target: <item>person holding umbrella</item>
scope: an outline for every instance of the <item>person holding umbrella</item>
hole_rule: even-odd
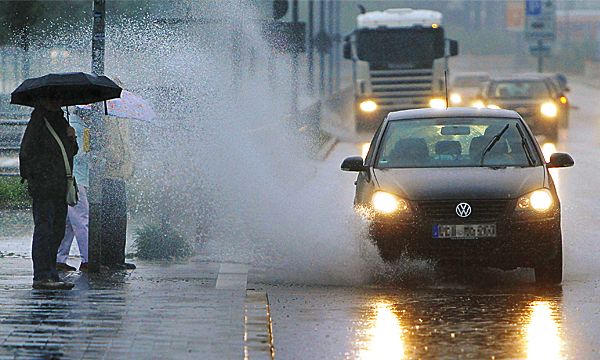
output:
[[[67,206],[76,204],[76,186],[72,173],[74,155],[78,152],[75,131],[67,122],[60,107],[102,101],[120,96],[121,88],[105,77],[81,73],[65,73],[63,74],[50,74],[37,78],[25,80],[11,95],[11,103],[34,107],[21,144],[19,156],[20,164],[20,174],[23,180],[27,180],[29,193],[32,198],[32,208],[34,223],[34,230],[32,246],[33,274],[33,289],[68,290],[73,288],[74,284],[60,280],[56,267],[57,252],[65,233]]]
[[[33,288],[38,289],[71,289],[74,284],[60,281],[56,267],[56,253],[64,235],[67,212],[67,188],[65,164],[61,144],[68,159],[69,164],[72,168],[74,156],[78,150],[74,128],[70,127],[60,107],[60,99],[44,99],[39,102],[32,113],[21,143],[19,158],[20,162],[20,174],[22,178],[27,180],[29,193],[32,198],[32,206],[34,222],[34,230],[32,248],[33,269],[34,273]],[[61,143],[59,144],[51,131],[57,135]]]

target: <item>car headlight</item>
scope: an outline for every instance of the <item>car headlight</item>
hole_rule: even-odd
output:
[[[476,100],[471,104],[471,108],[472,107],[480,109],[484,108],[485,106],[484,102],[480,100]]]
[[[452,93],[450,96],[450,101],[452,104],[459,105],[462,103],[462,97],[460,94],[456,93]]]
[[[363,100],[359,105],[360,110],[367,113],[374,112],[377,108],[378,106],[376,102],[372,100]]]
[[[550,190],[544,188],[532,192],[519,198],[517,202],[516,210],[534,210],[540,212],[544,212],[548,210],[553,206],[554,202],[553,197]]]
[[[445,109],[447,106],[446,102],[444,99],[440,98],[433,98],[429,101],[429,105],[431,108],[440,109]]]
[[[373,207],[376,211],[387,214],[391,214],[397,212],[407,211],[409,209],[408,204],[406,201],[394,195],[384,191],[378,191],[373,194],[371,201]]]
[[[540,110],[541,114],[547,117],[556,117],[558,112],[558,109],[556,105],[552,102],[546,102],[541,105]]]

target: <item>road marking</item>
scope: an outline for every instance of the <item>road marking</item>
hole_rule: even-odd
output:
[[[249,289],[246,293],[244,323],[245,327],[244,340],[244,359],[275,359],[275,349],[273,339],[272,322],[270,314],[270,307],[268,297],[265,291],[260,291]]]
[[[241,264],[222,263],[220,266],[219,273],[217,277],[216,288],[221,289],[235,290],[236,289],[245,290],[247,285],[248,271],[249,267],[247,266],[249,265]]]

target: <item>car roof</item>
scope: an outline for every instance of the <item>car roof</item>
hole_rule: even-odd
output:
[[[489,82],[508,81],[525,81],[529,80],[538,81],[545,81],[543,80],[549,79],[548,75],[538,74],[534,74],[524,73],[526,74],[521,74],[501,76],[491,78]]]
[[[517,112],[511,110],[482,108],[450,107],[446,109],[437,109],[429,108],[405,110],[393,112],[390,112],[387,118],[388,121],[400,120],[432,118],[445,118],[468,117],[504,118],[508,118],[519,119],[520,117]]]

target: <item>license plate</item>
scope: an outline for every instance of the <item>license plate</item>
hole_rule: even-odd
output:
[[[448,239],[468,239],[487,238],[496,237],[496,224],[467,224],[455,225],[435,224],[433,227],[433,238]]]

